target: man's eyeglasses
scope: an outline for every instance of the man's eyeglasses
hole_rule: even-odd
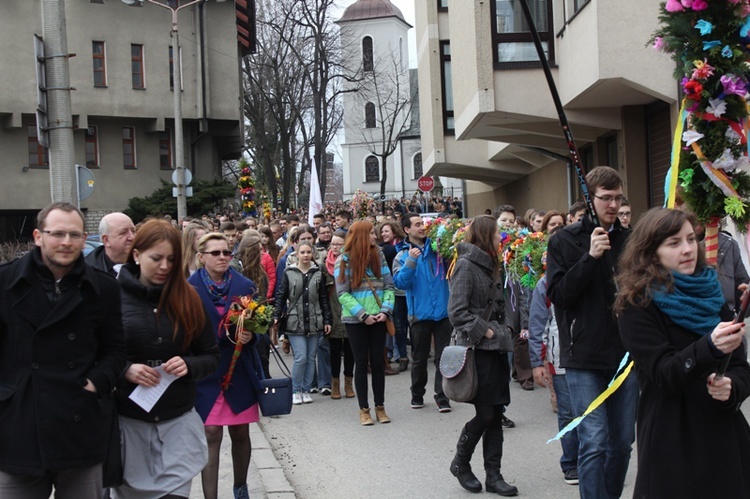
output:
[[[230,257],[232,256],[232,252],[228,250],[213,250],[215,251],[205,252],[201,252],[204,254],[208,254],[214,257],[218,257],[222,255],[226,257]]]
[[[625,198],[623,195],[613,196],[609,195],[605,196],[599,196],[594,194],[593,196],[598,199],[607,204],[609,204],[613,202],[614,201],[618,203],[618,204],[622,203]]]
[[[631,217],[632,213],[630,212],[618,212],[618,217]]]
[[[71,232],[63,231],[56,231],[42,230],[41,232],[49,235],[53,238],[59,240],[63,240],[67,237],[74,241],[78,241],[83,239],[85,235],[83,232],[75,231],[69,231]]]

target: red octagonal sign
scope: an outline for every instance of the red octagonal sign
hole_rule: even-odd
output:
[[[434,187],[435,183],[433,177],[429,176],[423,176],[418,179],[417,185],[420,191],[424,192],[430,192]]]

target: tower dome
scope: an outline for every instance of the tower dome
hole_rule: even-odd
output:
[[[337,22],[357,21],[362,20],[391,17],[395,17],[407,24],[405,19],[400,9],[392,4],[390,0],[357,0],[354,4],[350,5],[344,12],[342,16]]]

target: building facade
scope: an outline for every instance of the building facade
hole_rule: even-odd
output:
[[[131,197],[149,195],[165,181],[170,183],[174,162],[174,130],[173,81],[175,56],[170,37],[171,12],[148,2],[131,7],[118,0],[68,0],[66,6],[68,50],[76,56],[69,59],[76,163],[92,170],[96,179],[94,194],[80,203],[83,209],[96,214],[125,209]],[[222,160],[238,158],[242,149],[240,54],[249,50],[247,43],[252,2],[209,2],[184,9],[179,14],[182,107],[186,166],[196,179],[210,179],[220,174]],[[36,140],[36,88],[33,34],[42,35],[41,0],[5,0],[0,18],[0,40],[5,48],[0,53],[0,138],[0,170],[5,180],[0,203],[0,234],[5,240],[23,236],[33,228],[33,214],[50,202],[49,156]]]
[[[388,0],[357,0],[346,9],[337,23],[340,27],[340,37],[346,69],[352,76],[348,89],[343,98],[344,112],[343,126],[344,140],[342,146],[344,197],[351,197],[357,189],[376,195],[380,195],[383,172],[387,171],[385,193],[386,198],[412,197],[417,190],[417,180],[423,175],[419,117],[419,102],[416,70],[409,70],[409,51],[407,35],[412,26],[407,23],[401,11]],[[451,192],[460,197],[460,181],[443,179],[442,186],[451,181]],[[382,152],[390,147],[392,151],[383,166]]]
[[[466,214],[472,216],[502,204],[513,204],[520,214],[529,208],[565,210],[580,195],[557,113],[521,7],[518,0],[490,0],[486,2],[468,2],[461,0],[421,0],[416,2],[416,19],[423,168],[426,174],[466,178]],[[673,65],[668,56],[646,46],[657,25],[659,2],[644,0],[623,3],[600,0],[528,0],[553,76],[585,168],[606,164],[617,169],[625,179],[624,192],[633,205],[634,214],[662,204],[664,177],[669,166],[671,134],[677,113],[678,87],[672,76]]]

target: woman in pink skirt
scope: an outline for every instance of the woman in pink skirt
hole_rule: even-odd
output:
[[[259,414],[255,387],[257,383],[256,365],[252,343],[255,339],[253,333],[241,332],[236,339],[231,332],[229,338],[220,324],[230,304],[238,297],[257,294],[254,283],[229,266],[232,256],[228,240],[221,233],[209,233],[200,239],[198,245],[198,259],[201,267],[187,280],[195,288],[204,304],[216,335],[221,353],[220,365],[215,373],[199,382],[197,388],[196,410],[204,421],[209,456],[208,463],[202,473],[202,483],[205,499],[217,499],[218,484],[219,451],[223,435],[223,427],[227,425],[232,444],[235,499],[248,498],[247,477],[251,454],[251,443],[249,435],[249,424],[259,421]],[[248,344],[243,348],[234,370],[229,387],[225,391],[221,386],[224,377],[228,370],[235,347],[233,340]]]

